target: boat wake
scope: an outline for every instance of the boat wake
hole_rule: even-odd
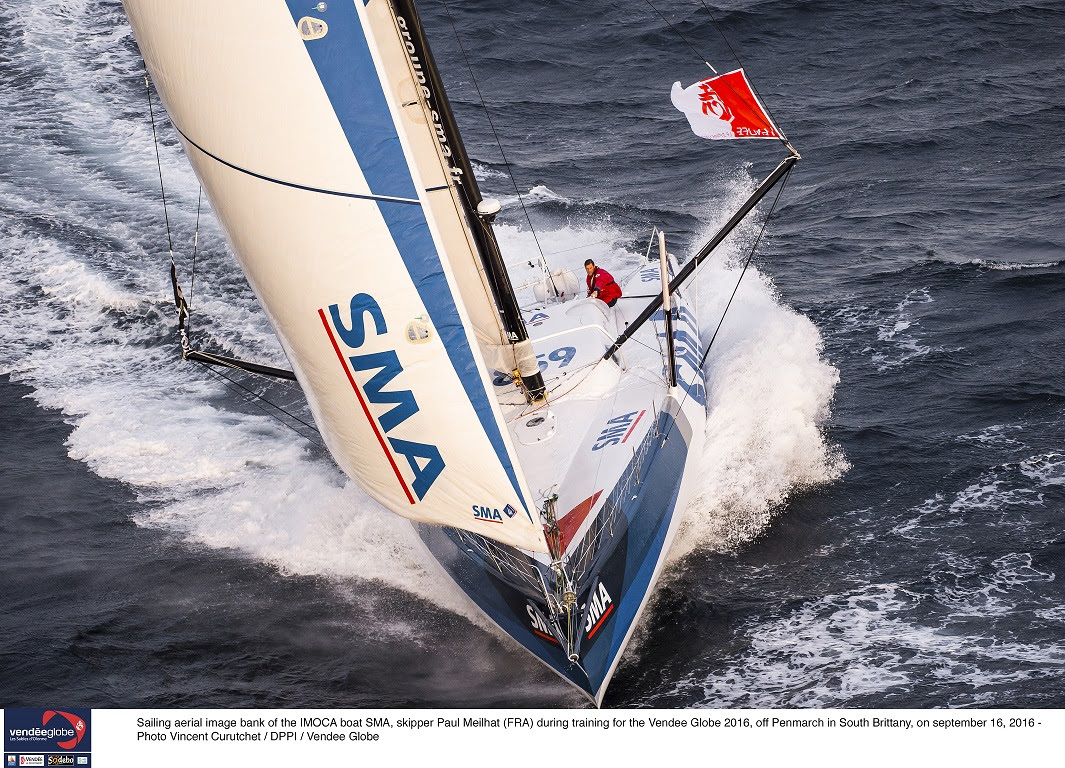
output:
[[[212,373],[178,362],[176,342],[169,343],[171,316],[164,289],[137,295],[159,266],[145,263],[130,274],[108,269],[86,254],[17,229],[8,229],[5,248],[20,279],[4,280],[6,356],[1,369],[33,387],[39,403],[62,411],[74,428],[68,442],[69,456],[88,464],[97,474],[129,484],[143,506],[136,523],[173,532],[184,540],[212,548],[236,550],[292,574],[374,582],[397,588],[484,625],[483,617],[447,579],[440,579],[408,522],[387,512],[343,476],[328,457],[267,414],[233,396]],[[821,338],[812,322],[782,304],[768,278],[749,268],[706,363],[709,386],[707,441],[701,464],[702,479],[673,552],[673,560],[699,549],[719,550],[737,547],[757,536],[792,492],[834,481],[848,465],[822,434],[838,374],[821,356]],[[630,251],[631,234],[603,222],[567,225],[539,234],[539,245],[524,228],[500,226],[504,249],[531,258],[541,246],[561,264],[592,258],[612,269],[635,268],[642,255]],[[210,300],[204,288],[199,327],[211,326],[221,345],[272,360],[277,346],[256,322],[244,325],[255,301],[249,294],[235,303]],[[709,338],[733,287],[746,235],[742,231],[699,275],[702,327]],[[49,340],[59,333],[65,344],[58,350]],[[78,224],[91,227],[92,210]]]

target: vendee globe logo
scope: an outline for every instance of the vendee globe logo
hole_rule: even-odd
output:
[[[59,750],[86,752],[90,751],[89,738],[89,720],[91,711],[87,709],[60,710],[52,709],[13,708],[5,710],[4,727],[4,752],[43,752]]]
[[[47,726],[51,721],[57,717],[61,717],[67,721],[73,729],[74,733],[73,737],[65,741],[57,741],[57,746],[63,749],[69,750],[73,749],[80,743],[87,733],[88,728],[85,720],[78,716],[64,711],[52,710],[47,710],[42,717],[42,726]]]

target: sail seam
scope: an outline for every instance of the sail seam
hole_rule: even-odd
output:
[[[264,175],[239,166],[225,160],[210,152],[195,142],[181,130],[175,127],[178,133],[191,145],[205,155],[230,168],[258,179],[288,187],[322,194],[383,202],[391,202],[415,205],[421,206],[421,201],[417,199],[346,192],[313,187],[283,180]]]

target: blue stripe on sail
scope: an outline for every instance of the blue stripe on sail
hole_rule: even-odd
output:
[[[328,25],[328,33],[322,38],[306,42],[306,48],[373,196],[416,197],[415,185],[354,3],[349,0],[336,0],[320,16]],[[486,392],[430,231],[423,208],[378,201],[378,207],[470,401],[527,514],[529,510]],[[308,0],[286,0],[294,23],[307,14]]]
[[[381,86],[357,12],[351,0],[338,0],[329,4],[327,11],[316,15],[328,23],[328,32],[323,38],[306,42],[306,47],[347,139],[355,154],[373,195],[415,198],[417,193],[405,161],[400,140],[392,120],[386,98]],[[295,23],[308,14],[311,3],[306,0],[286,0]],[[292,34],[299,34],[294,26]]]

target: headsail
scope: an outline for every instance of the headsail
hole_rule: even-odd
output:
[[[363,3],[264,3],[258,0],[234,0],[206,5],[188,0],[123,0],[144,59],[231,244],[279,336],[331,452],[343,469],[385,506],[411,519],[463,528],[529,550],[548,551],[542,528],[495,401],[479,347],[496,322],[479,306],[474,322],[458,289],[459,276],[444,253],[463,229],[428,198],[444,188],[440,178],[424,178],[405,128],[397,87],[391,85]]]

